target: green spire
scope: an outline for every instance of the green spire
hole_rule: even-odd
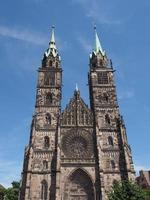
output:
[[[52,26],[52,30],[51,37],[49,44],[49,48],[47,49],[45,53],[45,54],[47,58],[50,54],[51,52],[53,56],[56,57],[58,53],[57,51],[55,39],[55,28],[56,27]]]
[[[94,49],[94,53],[97,54],[98,54],[100,51],[103,56],[105,55],[105,51],[103,51],[99,38],[96,30],[96,26],[94,27],[95,33],[95,43],[94,47],[95,45]]]

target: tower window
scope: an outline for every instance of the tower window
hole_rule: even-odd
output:
[[[113,139],[110,135],[108,138],[108,143],[110,146],[114,146]]]
[[[51,93],[47,93],[46,96],[46,104],[48,104],[48,105],[53,103],[53,94]]]
[[[108,96],[105,92],[103,95],[103,98],[104,102],[108,102]]]
[[[44,146],[45,148],[49,148],[49,138],[50,137],[46,136],[44,138]]]
[[[50,72],[50,84],[51,86],[55,85],[55,72],[51,71],[53,72]]]
[[[98,75],[98,84],[108,84],[108,79],[107,72],[99,72]]]
[[[46,180],[43,180],[41,183],[41,200],[47,200],[48,194],[48,185]]]
[[[56,62],[56,68],[58,68],[58,62]]]
[[[108,114],[105,115],[105,120],[106,124],[110,124],[110,118]]]
[[[48,161],[44,160],[43,163],[43,170],[49,169],[48,168]]]
[[[45,82],[44,80],[45,84],[46,85],[51,85],[51,86],[55,85],[55,72],[51,71],[51,72],[48,73],[48,71],[45,75]]]
[[[53,62],[50,60],[49,62],[49,66],[52,66]]]
[[[115,163],[115,161],[113,160],[111,160],[110,163],[112,169],[115,169],[116,168]]]
[[[49,124],[51,124],[51,115],[48,113],[46,113],[45,120],[46,118],[46,123]]]

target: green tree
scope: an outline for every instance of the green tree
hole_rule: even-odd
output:
[[[12,182],[12,187],[5,190],[5,200],[18,200],[19,193],[19,189],[20,183],[15,181]]]
[[[112,189],[108,194],[109,200],[145,200],[145,194],[143,190],[138,186],[134,183],[129,181],[121,181],[119,182],[115,182],[113,186],[112,185]]]
[[[145,200],[150,200],[150,189],[145,189],[143,190],[145,194]]]
[[[0,200],[3,200],[4,199],[5,189],[1,184],[0,186]]]

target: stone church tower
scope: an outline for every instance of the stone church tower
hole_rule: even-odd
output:
[[[49,47],[44,54],[41,66],[38,71],[38,79],[36,97],[35,112],[32,120],[29,145],[25,148],[24,162],[20,195],[20,200],[107,200],[107,192],[115,181],[126,179],[134,179],[135,175],[130,146],[128,145],[125,125],[122,117],[119,111],[114,80],[114,70],[111,62],[102,48],[95,28],[95,46],[93,51],[90,56],[90,65],[88,77],[90,102],[90,109],[85,103],[81,97],[77,87],[74,92],[73,96],[63,112],[61,110],[61,101],[62,75],[61,60],[56,47],[54,32],[53,28]]]

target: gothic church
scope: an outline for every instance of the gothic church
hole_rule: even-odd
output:
[[[54,28],[53,28],[50,42],[48,48],[44,54],[41,65],[38,70],[38,79],[36,95],[35,111],[32,120],[29,144],[25,149],[20,196],[20,200],[107,200],[107,193],[114,182],[119,180],[130,179],[134,180],[135,176],[130,146],[128,144],[125,125],[122,116],[120,115],[116,92],[116,88],[114,80],[114,72],[112,62],[108,58],[102,47],[95,27],[95,45],[94,49],[90,55],[88,79],[90,104],[90,109],[80,96],[80,92],[77,87],[72,97],[62,113],[61,109],[62,77],[62,72],[61,59],[57,50],[55,40]]]

